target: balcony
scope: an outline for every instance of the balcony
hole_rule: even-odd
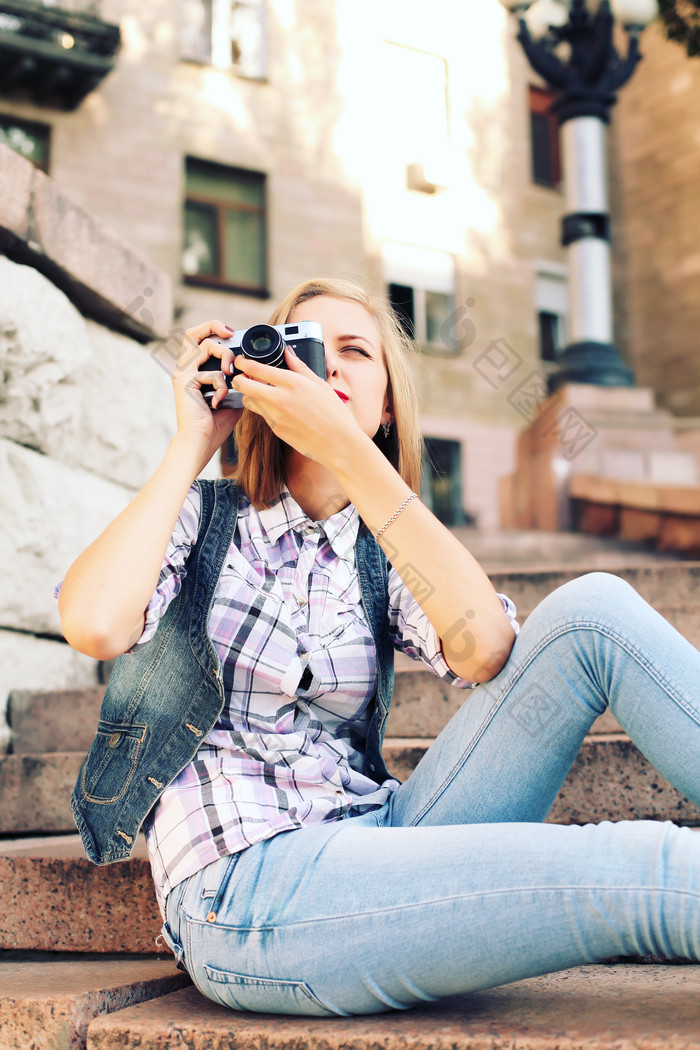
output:
[[[0,96],[31,100],[36,103],[68,110],[76,109],[87,95],[96,88],[114,66],[121,41],[119,26],[105,22],[98,16],[96,3],[64,1],[62,7],[45,4],[36,0],[0,0]]]

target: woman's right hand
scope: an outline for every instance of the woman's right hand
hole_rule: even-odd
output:
[[[220,321],[213,320],[188,329],[185,334],[177,366],[172,376],[176,407],[178,433],[190,438],[201,438],[204,443],[207,462],[231,433],[242,415],[243,409],[221,408],[217,407],[228,391],[224,374],[230,374],[233,364],[234,353],[208,337],[213,336],[230,340],[233,331]],[[221,371],[201,371],[201,365],[211,356],[221,358]],[[215,389],[210,407],[203,395],[203,387]]]

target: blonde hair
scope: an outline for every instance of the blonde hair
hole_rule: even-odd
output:
[[[388,380],[388,393],[394,419],[389,435],[385,438],[380,428],[373,440],[413,491],[420,492],[422,441],[418,422],[415,391],[410,370],[410,357],[415,351],[398,323],[389,303],[371,295],[359,285],[347,280],[322,278],[305,281],[290,292],[275,309],[268,322],[274,325],[286,323],[297,306],[315,296],[325,296],[352,301],[362,306],[373,319],[379,330]],[[286,462],[288,446],[277,437],[262,417],[252,412],[245,412],[236,428],[235,436],[238,458],[235,477],[257,510],[268,506],[279,496],[282,484],[286,481]]]

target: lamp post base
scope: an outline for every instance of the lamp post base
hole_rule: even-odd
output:
[[[549,376],[548,385],[550,393],[567,383],[582,383],[610,387],[630,387],[635,385],[635,374],[620,359],[619,352],[614,344],[591,341],[582,341],[568,346],[559,360],[560,366],[558,371]]]

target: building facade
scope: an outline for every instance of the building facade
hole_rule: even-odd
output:
[[[682,46],[668,40],[660,24],[651,25],[642,38],[643,62],[620,96],[616,117],[617,170],[619,181],[618,218],[620,268],[618,286],[618,324],[621,341],[639,384],[653,388],[659,404],[679,417],[700,417],[700,195],[697,190],[700,155],[700,57],[689,58]]]
[[[77,29],[54,21],[65,10],[119,30],[121,44],[112,69],[73,108],[56,94],[62,76],[55,70],[41,82],[20,63],[0,75],[0,139],[34,160],[76,201],[101,219],[172,278],[176,308],[172,344],[186,327],[213,316],[238,329],[267,318],[275,301],[304,277],[333,274],[358,279],[391,299],[417,341],[415,367],[422,427],[428,450],[423,496],[448,524],[473,520],[483,529],[498,527],[498,479],[513,471],[515,436],[532,419],[550,363],[566,334],[566,268],[559,236],[563,206],[555,131],[546,111],[548,98],[523,57],[506,13],[497,0],[435,1],[429,5],[413,0],[162,0],[146,5],[135,0],[63,1],[55,5],[17,1],[0,5],[0,41],[23,35],[22,12],[53,19],[51,33],[71,61],[81,46]],[[134,284],[124,309],[147,320],[150,289]],[[629,280],[621,259],[617,281]]]

